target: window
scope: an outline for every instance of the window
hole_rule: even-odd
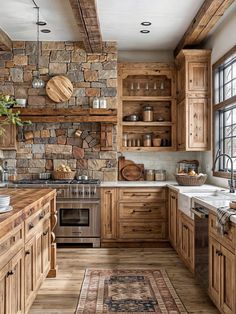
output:
[[[213,105],[214,123],[214,141],[215,139],[214,148],[214,158],[220,153],[228,154],[233,160],[234,166],[234,170],[236,170],[236,46],[235,46],[213,66],[213,79],[214,85],[213,89],[214,101]],[[226,172],[230,170],[231,165],[227,157],[222,157],[219,161],[216,169],[214,175],[227,177]]]

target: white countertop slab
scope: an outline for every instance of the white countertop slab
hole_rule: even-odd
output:
[[[101,187],[165,187],[169,185],[171,185],[178,184],[174,181],[103,181],[105,182],[101,182]]]
[[[200,197],[193,197],[193,200],[198,203],[198,204],[203,206],[216,213],[217,213],[217,208],[224,207],[229,207],[229,204],[231,200],[236,201],[236,194],[232,194],[228,192],[225,192],[223,196],[222,194],[222,198],[215,198],[210,196],[204,197],[198,198]],[[235,215],[232,215],[230,218],[231,222],[236,223],[236,212],[235,210]]]

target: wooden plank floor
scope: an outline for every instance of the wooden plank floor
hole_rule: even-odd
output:
[[[140,248],[134,249],[129,248],[125,249],[119,248],[100,249],[82,248],[64,248],[58,250],[58,263],[59,269],[57,278],[53,279],[46,279],[40,290],[34,303],[29,313],[34,314],[73,314],[75,310],[78,299],[80,288],[83,280],[84,272],[87,267],[98,267],[102,268],[109,267],[132,268],[139,267],[151,267],[156,268],[161,267],[165,268],[179,296],[186,307],[189,313],[208,314],[215,314],[219,313],[210,300],[207,295],[196,282],[191,274],[185,267],[178,257],[175,251],[171,248]]]

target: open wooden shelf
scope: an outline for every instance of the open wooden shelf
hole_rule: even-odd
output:
[[[105,122],[117,124],[117,109],[95,109],[91,108],[85,109],[78,108],[56,109],[52,108],[48,109],[18,108],[14,108],[13,111],[16,112],[20,112],[20,115],[23,121],[29,120],[32,122]]]
[[[161,152],[176,151],[176,147],[171,146],[167,146],[153,147],[155,146],[149,147],[145,147],[141,146],[139,147],[122,147],[121,151],[134,152]]]
[[[125,121],[121,123],[123,124],[121,125],[126,126],[171,126],[175,124],[172,122],[162,121],[164,122],[146,122],[142,121],[132,122]]]

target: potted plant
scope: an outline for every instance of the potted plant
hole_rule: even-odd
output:
[[[15,99],[12,97],[8,95],[6,95],[0,94],[0,136],[2,136],[3,135],[5,131],[4,126],[11,124],[13,124],[17,126],[22,126],[25,124],[29,124],[32,122],[28,121],[26,122],[22,122],[20,117],[19,116],[20,112],[13,112],[12,108],[16,103]]]

